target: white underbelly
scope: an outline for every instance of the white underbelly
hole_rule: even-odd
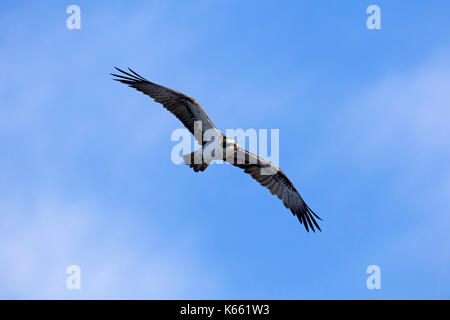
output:
[[[223,155],[223,151],[222,144],[218,141],[212,141],[204,146],[202,150],[203,154],[203,159],[207,162],[211,162],[215,160],[222,160],[223,158],[222,153]]]

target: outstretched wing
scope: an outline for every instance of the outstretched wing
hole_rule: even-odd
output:
[[[110,74],[118,78],[113,80],[115,80],[128,85],[140,91],[154,99],[155,101],[160,103],[169,111],[177,117],[190,132],[194,135],[194,125],[196,121],[201,121],[202,127],[201,133],[203,134],[206,130],[211,129],[217,130],[201,107],[196,100],[179,92],[151,82],[129,69],[130,73],[117,68],[116,69],[123,74]],[[205,144],[200,137],[195,137],[200,144]]]
[[[310,227],[315,232],[314,225],[320,232],[321,230],[315,218],[320,220],[322,219],[311,210],[302,198],[292,183],[282,171],[282,170],[270,163],[250,152],[241,148],[239,148],[234,154],[234,159],[226,160],[238,168],[244,169],[244,172],[250,175],[263,186],[267,188],[272,194],[276,194],[283,203],[285,207],[291,211],[305,227],[308,232]]]

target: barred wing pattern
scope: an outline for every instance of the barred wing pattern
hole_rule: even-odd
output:
[[[282,171],[282,170],[261,158],[241,148],[237,148],[234,153],[233,159],[224,159],[234,165],[242,169],[254,179],[269,190],[273,194],[275,194],[292,213],[304,226],[309,233],[309,229],[315,232],[315,228],[321,231],[316,219],[322,219],[312,211],[304,201],[292,183]],[[224,137],[213,124],[196,100],[177,91],[158,85],[147,80],[129,68],[129,72],[116,68],[121,74],[111,74],[117,78],[116,81],[126,84],[147,95],[163,105],[166,109],[176,116],[193,135],[198,142],[203,146],[205,145],[201,137],[195,136],[194,126],[200,122],[202,126],[201,134],[210,129],[216,130],[220,136]]]
[[[160,103],[169,111],[177,117],[190,132],[194,135],[194,125],[196,121],[201,121],[202,127],[201,133],[203,134],[206,130],[211,129],[217,130],[196,100],[179,92],[151,82],[147,80],[130,69],[128,73],[116,67],[116,69],[123,74],[110,74],[118,78],[113,80],[115,80],[128,85],[133,88],[153,98],[156,102]],[[202,145],[205,144],[200,137],[195,137],[198,142]]]
[[[321,220],[321,218],[310,209],[292,183],[282,171],[282,170],[254,154],[244,149],[240,148],[235,152],[234,158],[231,164],[244,170],[245,173],[250,174],[252,178],[259,182],[263,186],[267,188],[272,194],[277,196],[283,203],[286,208],[290,209],[293,215],[297,217],[299,221],[303,224],[308,232],[310,228],[314,233],[315,231],[314,225],[320,232],[321,230],[315,218]]]

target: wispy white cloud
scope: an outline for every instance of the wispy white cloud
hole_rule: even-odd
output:
[[[190,236],[182,236],[169,242],[150,224],[142,224],[130,215],[130,219],[111,222],[106,217],[117,220],[120,215],[110,212],[106,215],[99,209],[84,203],[63,202],[57,199],[44,199],[41,196],[35,205],[3,201],[0,209],[1,217],[0,250],[2,254],[2,262],[0,268],[1,293],[3,298],[170,298],[201,297],[205,291],[211,294],[216,290],[216,283],[213,276],[200,264],[196,262],[195,239]],[[71,291],[66,288],[65,283],[67,276],[66,267],[73,264],[80,265],[82,274],[82,287],[80,291]],[[145,244],[136,242],[140,237],[146,240]]]
[[[434,55],[423,65],[407,72],[389,75],[357,96],[339,120],[340,133],[346,136],[346,144],[340,152],[346,154],[354,164],[358,165],[366,172],[383,172],[387,167],[389,172],[381,175],[387,179],[384,186],[400,202],[404,203],[405,212],[390,212],[383,207],[383,199],[377,197],[374,205],[380,208],[379,219],[402,224],[387,236],[380,238],[374,251],[365,253],[367,260],[374,256],[385,256],[399,265],[409,265],[409,270],[396,270],[399,274],[421,270],[422,274],[421,280],[430,281],[433,276],[440,277],[446,283],[446,274],[450,265],[449,252],[450,236],[448,232],[450,225],[450,187],[450,122],[450,73],[449,52],[445,50]],[[439,297],[439,289],[434,292],[415,293],[415,298]],[[401,215],[401,219],[394,216]]]
[[[450,82],[450,65],[448,61],[449,54],[445,51],[435,55],[421,66],[407,72],[388,75],[383,79],[356,96],[344,114],[341,124],[345,123],[344,131],[354,135],[354,140],[357,151],[356,156],[364,154],[368,157],[384,154],[386,150],[393,152],[395,156],[409,157],[411,153],[426,151],[446,151],[450,141],[450,127],[447,120],[450,116],[450,93],[448,89]]]
[[[9,34],[3,35],[9,44],[8,48],[0,51],[0,65],[4,75],[0,81],[0,142],[7,157],[0,158],[0,186],[2,190],[0,197],[0,297],[6,298],[199,298],[214,294],[219,284],[198,250],[197,239],[194,231],[168,236],[148,214],[149,205],[135,206],[122,203],[122,208],[115,208],[112,194],[97,200],[97,195],[127,179],[134,189],[137,181],[127,177],[144,169],[135,169],[138,160],[141,168],[158,171],[156,165],[148,169],[148,158],[154,164],[161,160],[170,162],[170,146],[164,154],[158,150],[160,143],[170,143],[170,131],[180,125],[165,110],[142,95],[112,81],[109,75],[114,64],[131,63],[142,66],[149,64],[153,72],[159,72],[158,55],[162,52],[172,52],[173,60],[185,53],[192,38],[171,21],[165,32],[176,31],[181,39],[175,42],[160,42],[167,37],[155,31],[163,27],[160,19],[165,9],[163,5],[151,5],[145,10],[138,8],[125,12],[112,9],[108,7],[91,9],[84,17],[82,29],[78,34],[65,30],[65,25],[45,24],[31,35],[27,27],[20,25]],[[82,288],[79,292],[66,289],[66,267],[72,264],[80,265],[82,272]],[[147,41],[142,41],[143,34],[147,34],[165,50],[149,50]],[[112,33],[105,21],[124,24]],[[109,50],[115,58],[105,63],[105,52]],[[145,190],[149,195],[156,184],[145,185]],[[14,17],[9,17],[6,26],[12,29]],[[101,191],[91,184],[97,181],[102,184]],[[53,21],[53,11],[41,13],[52,17],[46,21]],[[55,46],[52,42],[62,38],[66,39]],[[78,178],[90,169],[84,180]],[[144,54],[139,45],[147,47]],[[146,30],[136,34],[135,29]],[[22,43],[24,36],[30,41]],[[28,52],[33,52],[32,60]]]

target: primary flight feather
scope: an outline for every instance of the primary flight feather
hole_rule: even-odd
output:
[[[195,137],[202,147],[202,150],[195,151],[190,154],[183,156],[184,160],[195,172],[204,171],[208,166],[211,161],[202,159],[199,164],[194,159],[198,151],[203,156],[203,151],[213,143],[215,148],[222,148],[228,152],[220,153],[225,155],[222,159],[241,169],[279,198],[283,203],[285,207],[291,211],[305,227],[307,231],[316,229],[321,230],[315,218],[322,220],[308,206],[302,198],[292,183],[283,172],[279,168],[256,155],[244,149],[240,148],[236,141],[225,136],[215,127],[209,118],[196,100],[179,92],[151,82],[147,80],[129,68],[129,72],[116,68],[122,74],[111,74],[117,78],[115,80],[128,85],[149,96],[162,105],[179,119],[183,124]],[[219,139],[213,141],[204,141],[200,138],[195,136],[195,127],[196,123],[201,125],[201,130],[202,134],[208,130],[214,130]]]

